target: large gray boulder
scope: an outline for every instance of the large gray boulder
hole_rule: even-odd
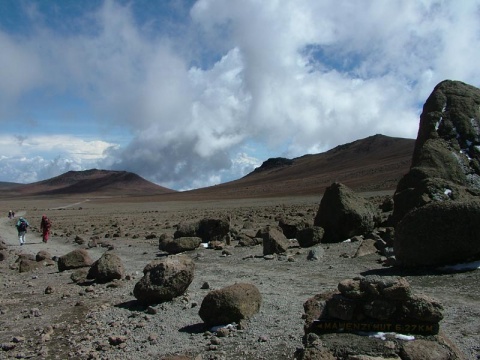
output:
[[[323,243],[340,242],[356,235],[363,235],[373,230],[375,226],[375,217],[376,211],[373,205],[361,196],[356,194],[349,188],[341,183],[335,182],[326,189],[321,201],[319,208],[314,221],[314,226],[322,227],[325,232],[322,241]]]
[[[393,220],[396,225],[409,211],[431,202],[458,201],[464,201],[480,195],[480,89],[458,81],[445,80],[437,85],[425,103],[420,118],[420,123],[410,170],[399,182],[394,197],[394,205]]]
[[[203,300],[198,314],[207,326],[226,325],[234,322],[239,324],[242,320],[250,318],[259,311],[262,301],[261,294],[255,285],[246,283],[239,283],[220,289],[209,292]]]
[[[144,275],[136,284],[133,292],[136,299],[140,302],[146,304],[154,304],[172,300],[172,299],[181,295],[185,292],[193,280],[195,265],[192,259],[187,256],[181,255],[176,255],[153,261],[146,266],[143,271]]]
[[[60,272],[71,269],[75,269],[83,267],[89,267],[94,263],[88,252],[84,249],[76,249],[58,258],[58,269]]]
[[[120,279],[124,278],[125,274],[125,270],[122,262],[120,258],[115,254],[110,252],[106,252],[96,261],[93,264],[88,273],[87,278],[90,279],[95,279],[96,282],[101,283],[106,283],[111,281]]]
[[[480,243],[478,234],[480,234],[480,199],[463,202],[452,201],[444,202],[432,202],[408,213],[397,225],[395,230],[394,247],[395,256],[399,265],[407,267],[436,266],[457,263],[480,257]]]

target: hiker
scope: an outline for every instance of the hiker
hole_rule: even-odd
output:
[[[16,225],[16,226],[18,233],[19,241],[21,246],[25,244],[25,235],[27,231],[27,229],[29,225],[27,220],[22,217],[20,217]]]
[[[46,215],[43,215],[42,218],[40,226],[40,228],[42,232],[42,241],[45,243],[47,243],[49,236],[51,224],[50,220],[48,219]]]
[[[9,210],[8,217],[10,219],[13,217],[12,210]]]

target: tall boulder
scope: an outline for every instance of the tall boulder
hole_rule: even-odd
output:
[[[154,304],[172,300],[172,299],[181,295],[185,292],[193,280],[195,265],[192,259],[187,256],[181,255],[176,255],[153,261],[146,266],[143,271],[144,275],[135,285],[133,293],[136,299],[140,302],[146,304]]]
[[[443,202],[451,200],[464,201],[480,195],[480,89],[458,81],[445,80],[437,85],[425,103],[422,112],[410,170],[399,182],[394,197],[394,205],[393,220],[396,225],[410,210],[426,205],[430,202]]]
[[[349,188],[343,184],[335,182],[326,189],[321,201],[319,208],[314,221],[314,226],[322,227],[325,231],[323,237],[322,242],[340,242],[356,235],[361,235],[369,232],[373,230],[375,226],[375,217],[376,211],[373,205],[361,196],[356,194]]]
[[[473,235],[478,227],[478,202],[480,202],[480,89],[458,81],[447,80],[438,84],[425,102],[422,112],[410,170],[399,182],[394,197],[393,223],[396,227],[394,250],[399,265],[412,267],[421,266],[433,266],[464,261],[480,256],[480,243],[478,238]]]

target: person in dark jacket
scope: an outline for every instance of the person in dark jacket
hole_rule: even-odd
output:
[[[21,217],[20,217],[16,224],[16,226],[18,233],[19,241],[21,246],[25,244],[25,237],[29,224],[27,220],[25,218]]]

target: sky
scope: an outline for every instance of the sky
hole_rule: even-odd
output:
[[[102,169],[131,171],[161,186],[181,191],[213,185],[241,178],[270,157],[293,157],[324,152],[336,146],[377,134],[416,139],[422,106],[436,84],[446,79],[459,80],[480,88],[480,0],[370,0],[354,1],[318,0],[0,0],[0,181],[30,183],[47,179],[72,170]]]

